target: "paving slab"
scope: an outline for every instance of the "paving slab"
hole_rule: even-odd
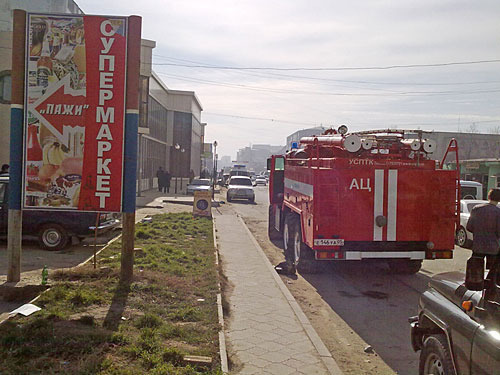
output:
[[[228,345],[228,354],[232,361],[240,365],[236,373],[243,374],[342,374],[329,352],[325,352],[325,347],[296,302],[271,265],[263,252],[241,219],[234,213],[213,211],[217,232],[218,249],[222,260],[223,271],[231,287],[231,292],[226,296],[230,311],[229,319],[225,321],[225,332]]]

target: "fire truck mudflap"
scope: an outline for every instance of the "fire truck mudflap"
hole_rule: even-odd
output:
[[[323,136],[301,138],[301,146],[283,156],[274,156],[269,160],[270,182],[269,234],[272,239],[283,238],[285,250],[292,254],[296,264],[322,260],[346,260],[385,259],[392,270],[401,273],[413,273],[419,271],[423,259],[452,258],[456,225],[458,218],[459,176],[457,170],[446,170],[430,157],[435,148],[433,141],[423,139],[421,131],[418,138],[412,141],[405,139],[405,132],[385,130],[346,135],[330,130]],[[453,151],[458,155],[456,143],[453,139],[447,151]]]

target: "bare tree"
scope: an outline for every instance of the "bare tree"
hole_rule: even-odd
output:
[[[495,125],[497,126],[493,126],[488,129],[488,132],[491,134],[500,134],[500,125]]]
[[[479,133],[479,130],[477,125],[474,121],[467,129],[466,127],[466,132],[471,133]]]

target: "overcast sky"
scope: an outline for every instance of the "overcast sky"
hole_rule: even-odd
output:
[[[203,106],[202,121],[207,123],[206,142],[219,141],[218,154],[235,156],[238,149],[253,144],[284,145],[286,136],[297,130],[319,125],[336,126],[346,123],[353,131],[391,127],[447,131],[466,131],[474,128],[481,132],[500,132],[500,62],[480,62],[500,59],[500,0],[398,0],[337,1],[333,0],[223,0],[161,0],[76,0],[87,14],[138,15],[143,16],[143,38],[155,40],[158,46],[153,50],[154,69],[169,88],[195,91]],[[473,61],[469,64],[386,68],[394,66],[447,64]],[[220,67],[243,68],[285,68],[298,70],[240,69],[220,69]],[[177,65],[213,66],[219,69],[181,66]],[[333,70],[309,70],[328,67]]]

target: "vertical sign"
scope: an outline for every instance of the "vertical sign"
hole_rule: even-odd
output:
[[[42,14],[28,14],[27,27],[28,31],[26,71],[25,120],[23,209],[55,209],[97,211],[121,211],[123,175],[123,164],[127,39],[127,18],[102,16],[58,16]]]

